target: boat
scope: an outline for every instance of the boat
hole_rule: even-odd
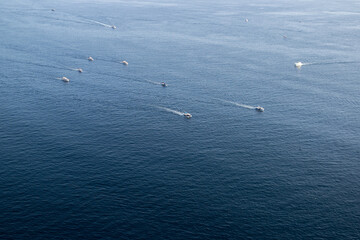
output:
[[[91,61],[95,61],[94,60],[91,56],[87,58],[89,59],[87,60]]]
[[[293,64],[296,66],[294,67],[301,68],[302,65],[303,67],[303,63],[301,62],[297,62]]]
[[[161,84],[163,87],[167,87],[167,84],[165,82],[161,82]]]
[[[264,108],[259,106],[258,106],[254,109],[259,112],[264,112]]]
[[[128,65],[128,63],[129,62],[125,61],[120,62],[125,65]]]
[[[111,26],[112,29],[116,29],[116,26],[114,25]]]
[[[55,9],[51,9],[51,11],[55,11]]]
[[[187,112],[183,113],[184,116],[189,119],[190,118],[193,116],[189,113],[185,113]]]
[[[82,73],[84,71],[80,68],[75,70],[79,71],[78,72]]]
[[[61,80],[65,82],[69,82],[70,80],[66,77],[62,77]]]
[[[245,21],[246,22],[250,21],[246,18]]]

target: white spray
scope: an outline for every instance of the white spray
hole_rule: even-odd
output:
[[[256,109],[256,107],[244,104],[231,101],[229,101],[221,99],[215,98],[216,99],[220,101],[224,102],[237,106],[249,109]]]
[[[175,110],[169,108],[156,106],[158,108],[166,111],[169,112],[173,113],[180,116],[184,116],[184,112],[182,112]]]

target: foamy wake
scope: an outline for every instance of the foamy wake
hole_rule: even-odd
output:
[[[112,26],[108,24],[107,24],[97,21],[91,19],[83,18],[92,23],[94,23],[107,27],[112,28]]]
[[[217,100],[227,103],[237,106],[249,109],[255,109],[256,107],[240,103],[226,100],[215,98]]]
[[[83,69],[81,68],[75,68],[77,69],[73,68],[70,68],[72,71],[83,72]]]
[[[80,68],[72,68],[61,64],[57,64],[60,68],[73,71],[78,71],[83,69]]]
[[[156,85],[161,85],[161,82],[156,82],[149,80],[143,80],[146,82]]]
[[[146,82],[156,85],[161,85],[161,83],[148,80],[143,80]]]
[[[164,107],[156,106],[158,108],[166,111],[169,112],[173,113],[177,115],[182,116],[184,115],[184,113],[179,111]]]
[[[74,15],[64,12],[61,13],[64,14],[70,17],[75,18],[77,19],[66,19],[74,22],[78,22],[88,24],[93,23],[106,27],[113,28],[114,26],[101,22],[91,19],[81,16],[78,16]]]
[[[351,64],[358,63],[360,62],[352,61],[335,61],[331,62],[306,62],[304,63],[303,61],[301,65],[303,66],[310,65],[325,65],[340,64]]]

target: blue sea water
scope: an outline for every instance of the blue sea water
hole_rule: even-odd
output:
[[[337,1],[232,0],[216,1],[145,0],[141,1],[101,0],[27,1],[0,1],[0,239],[360,239],[360,4],[357,0]],[[194,116],[189,120],[180,115],[187,111]],[[252,108],[259,105],[265,108],[265,112],[257,112]],[[299,70],[293,66],[298,60],[305,64]],[[71,80],[68,84],[60,80],[64,75]],[[169,85],[166,89],[160,85],[163,81]],[[124,60],[129,61],[128,67],[120,63]],[[93,62],[86,60],[90,55],[94,58]]]

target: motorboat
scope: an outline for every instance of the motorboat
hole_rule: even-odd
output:
[[[120,62],[125,65],[128,65],[128,63],[129,62],[125,61]]]
[[[95,61],[94,60],[91,56],[87,58],[89,59],[87,60],[91,61]]]
[[[303,63],[301,62],[297,62],[293,64],[296,66],[294,67],[301,68],[302,65],[303,67]]]
[[[80,68],[75,70],[79,71],[78,72],[82,73],[84,71]]]
[[[167,84],[165,82],[161,82],[161,84],[163,87],[167,87]]]
[[[250,21],[246,18],[245,21],[246,22]]]
[[[61,80],[65,82],[69,82],[70,80],[66,77],[62,77]]]
[[[116,26],[114,25],[111,26],[112,29],[116,29]]]
[[[192,117],[193,116],[189,113],[184,112],[186,113],[182,114],[187,118],[188,118],[188,119]]]
[[[259,106],[258,106],[254,109],[259,112],[264,112],[264,108]]]

